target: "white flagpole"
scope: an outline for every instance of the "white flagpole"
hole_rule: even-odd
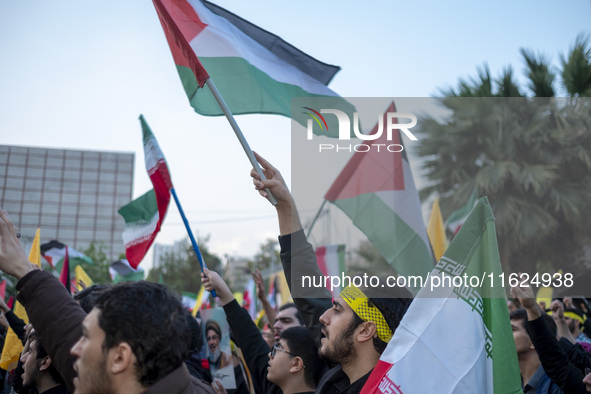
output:
[[[224,113],[236,135],[253,167],[263,181],[266,179],[254,155],[245,138],[223,98],[215,86],[211,78],[207,78],[206,83],[220,107]],[[269,201],[270,201],[274,207],[278,202],[267,187],[265,190],[268,194]]]

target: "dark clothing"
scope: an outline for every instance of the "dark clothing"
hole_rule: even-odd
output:
[[[279,237],[279,241],[281,248],[280,255],[287,282],[292,292],[294,302],[318,348],[321,348],[320,343],[322,336],[321,331],[322,325],[319,320],[320,317],[324,312],[332,307],[332,296],[326,287],[312,289],[306,288],[302,288],[300,279],[304,275],[316,276],[323,275],[317,264],[316,257],[313,247],[307,240],[303,230],[300,230],[295,233]]]
[[[17,282],[16,288],[19,292],[17,298],[25,308],[28,316],[36,331],[43,340],[44,347],[52,359],[52,362],[64,380],[70,392],[74,392],[73,380],[74,376],[73,365],[76,358],[70,354],[70,350],[82,335],[82,323],[86,314],[73,298],[69,294],[64,286],[50,272],[35,270],[30,272]]]
[[[319,349],[322,336],[321,330],[322,326],[319,319],[324,312],[332,307],[332,297],[327,288],[309,289],[302,289],[300,280],[303,275],[318,276],[323,275],[317,264],[316,257],[313,247],[307,240],[303,231],[298,229],[295,233],[279,237],[281,251],[280,255],[287,281],[293,296],[294,302]],[[359,393],[370,375],[371,371],[363,377],[352,383],[339,365],[327,371],[321,379],[315,393]],[[305,297],[308,293],[311,297]]]
[[[182,394],[215,393],[212,387],[206,383],[191,376],[185,364],[183,362],[182,366],[173,371],[160,380],[143,392],[143,394]]]
[[[16,288],[19,292],[17,297],[26,309],[28,316],[36,331],[43,340],[44,347],[52,359],[53,364],[64,379],[70,392],[74,392],[73,379],[75,375],[73,365],[76,358],[70,354],[70,350],[82,335],[82,323],[87,314],[69,294],[61,282],[50,273],[45,271],[35,270],[26,275],[17,283]],[[212,387],[190,376],[187,368],[183,362],[182,366],[173,371],[147,389],[144,393],[165,394],[183,394],[208,392],[215,393]]]
[[[196,377],[197,379],[202,380],[208,383],[212,383],[211,371],[203,367],[199,352],[194,354],[188,359],[184,361],[189,371],[190,375]]]
[[[267,380],[267,368],[269,359],[268,355],[270,351],[269,347],[263,338],[260,332],[251,318],[247,310],[241,307],[235,299],[224,306],[226,317],[232,331],[236,338],[236,344],[241,348],[243,355],[251,374],[256,393],[281,393],[281,389],[277,386]]]
[[[583,372],[587,368],[591,368],[591,354],[587,353],[580,344],[574,344],[569,341],[564,337],[559,340],[559,343],[563,349],[566,353],[571,363],[572,363]]]
[[[563,392],[571,394],[582,393],[587,393],[585,385],[582,381],[584,377],[583,372],[570,362],[567,355],[559,344],[557,339],[552,333],[550,329],[541,316],[539,318],[531,321],[526,321],[526,328],[538,354],[541,364],[545,372],[548,376]]]
[[[66,386],[62,384],[62,385],[57,386],[45,391],[39,394],[69,394],[69,393]]]
[[[371,371],[361,378],[351,384],[349,379],[340,366],[336,366],[326,373],[321,380],[316,390],[316,393],[344,393],[351,394],[360,392],[371,374]]]

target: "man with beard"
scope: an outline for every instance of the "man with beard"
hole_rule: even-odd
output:
[[[577,308],[571,307],[573,308],[564,308],[564,317],[569,330],[577,342],[582,343],[591,344],[591,340],[581,331],[581,327],[583,327],[586,317],[582,311]]]
[[[361,390],[379,359],[410,304],[412,295],[405,289],[381,287],[381,283],[375,288],[368,289],[349,286],[330,304],[331,295],[326,288],[300,288],[296,290],[294,286],[302,286],[301,278],[305,276],[316,277],[323,275],[318,266],[313,248],[307,241],[292,197],[279,171],[259,155],[255,153],[256,158],[263,168],[266,179],[262,181],[254,169],[251,173],[255,187],[263,197],[268,198],[265,188],[269,189],[278,202],[275,207],[278,216],[280,232],[281,258],[285,274],[296,305],[312,335],[319,342],[319,355],[332,363],[333,367],[324,375],[316,389],[316,393],[356,393]],[[306,292],[306,297],[298,296]]]
[[[220,325],[214,320],[208,320],[206,324],[206,338],[209,351],[209,355],[208,359],[210,366],[218,370],[232,365],[230,357],[221,350],[222,335]]]
[[[40,337],[38,337],[33,328],[28,336],[21,355],[20,360],[23,368],[22,381],[23,388],[28,389],[35,389],[41,394],[68,394],[67,389],[62,378],[55,368],[50,357],[45,350]]]
[[[101,292],[88,316],[70,296],[63,285],[49,272],[38,270],[29,262],[16,234],[16,230],[5,211],[0,211],[0,269],[17,279],[18,299],[25,308],[29,318],[58,371],[65,381],[69,391],[78,394],[159,394],[215,393],[209,385],[190,376],[187,368],[183,362],[189,349],[190,332],[179,297],[171,293],[162,285],[146,282],[121,283]]]

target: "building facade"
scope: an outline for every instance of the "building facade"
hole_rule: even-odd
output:
[[[26,245],[31,243],[37,228],[41,227],[41,244],[55,239],[75,249],[84,250],[92,241],[103,242],[108,247],[105,251],[111,259],[116,259],[125,250],[121,239],[125,220],[117,213],[117,209],[131,201],[132,196],[134,165],[134,153],[128,153],[53,149],[33,147],[0,145],[0,206],[10,214],[11,219],[22,234],[22,241]]]

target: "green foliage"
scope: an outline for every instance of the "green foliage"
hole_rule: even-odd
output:
[[[87,248],[80,251],[92,260],[95,264],[83,264],[82,267],[93,281],[96,284],[108,284],[113,283],[109,272],[110,260],[106,253],[107,247],[103,241],[92,241]],[[71,268],[71,277],[74,277],[74,270]]]
[[[187,292],[198,293],[201,286],[200,265],[196,255],[188,239],[184,241],[185,246],[181,251],[165,253],[158,267],[153,267],[150,271],[147,280],[154,282],[160,282],[161,280],[170,288],[180,292]],[[205,263],[209,269],[217,272],[221,272],[222,261],[217,255],[211,254],[206,243],[209,241],[209,236],[203,238],[198,237],[197,242]]]
[[[251,271],[252,272],[256,271],[257,268],[262,271],[269,268],[274,267],[277,269],[281,269],[280,254],[277,239],[273,239],[269,238],[264,243],[259,246],[259,251],[252,260],[248,262],[248,266]]]
[[[503,264],[526,271],[541,266],[553,265],[555,269],[564,268],[566,264],[575,263],[574,269],[582,270],[582,249],[591,239],[587,224],[591,217],[591,131],[591,101],[580,97],[591,93],[591,59],[588,41],[579,37],[569,56],[562,61],[563,86],[571,97],[562,99],[544,99],[540,97],[554,96],[555,76],[547,58],[527,50],[521,50],[526,65],[527,89],[538,97],[535,101],[525,96],[514,80],[511,68],[506,68],[492,89],[490,73],[487,67],[479,71],[479,77],[468,82],[460,80],[456,89],[447,90],[449,97],[440,99],[440,104],[452,113],[444,122],[429,118],[422,120],[420,132],[423,136],[418,152],[425,159],[424,166],[431,185],[420,191],[423,199],[434,193],[440,196],[440,204],[444,218],[467,201],[474,189],[481,196],[488,196],[495,214],[499,248]]]

